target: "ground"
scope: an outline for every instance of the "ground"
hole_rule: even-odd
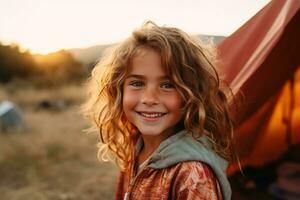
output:
[[[88,128],[90,124],[79,112],[79,107],[83,101],[85,92],[81,85],[67,85],[56,88],[37,88],[33,86],[25,86],[21,84],[9,84],[4,86],[0,85],[0,101],[5,100],[13,101],[19,108],[22,113],[27,126],[26,130],[11,131],[0,134],[0,189],[1,199],[6,200],[22,200],[27,199],[36,200],[66,200],[77,199],[81,200],[102,199],[113,199],[116,179],[118,168],[112,164],[100,162],[97,158],[97,149],[98,137],[97,133],[87,133],[83,131]]]

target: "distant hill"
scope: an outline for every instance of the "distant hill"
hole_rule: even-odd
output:
[[[72,54],[72,55],[75,59],[79,61],[85,65],[90,65],[96,62],[101,56],[106,48],[107,48],[113,45],[111,44],[107,45],[97,45],[86,48],[75,48],[67,50]]]
[[[105,49],[113,45],[114,44],[109,44],[105,45],[97,45],[86,48],[76,48],[68,50],[72,55],[75,59],[82,63],[87,69],[91,68],[95,65],[96,61],[100,59]],[[198,37],[202,40],[207,41],[212,40],[213,43],[216,44],[223,40],[225,38],[224,36],[204,35],[196,35],[196,37]]]

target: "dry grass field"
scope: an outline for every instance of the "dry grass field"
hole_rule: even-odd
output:
[[[0,101],[5,99],[13,101],[20,109],[28,126],[27,131],[12,131],[0,134],[0,199],[5,200],[75,200],[113,199],[115,183],[118,170],[113,164],[100,162],[97,159],[97,146],[98,138],[97,134],[88,134],[83,132],[89,125],[88,121],[79,114],[79,107],[83,100],[85,92],[81,86],[72,85],[64,86],[54,89],[37,89],[31,86],[25,86],[21,84],[9,84],[11,85],[0,86]],[[53,102],[59,106],[52,108],[43,107],[41,102]]]

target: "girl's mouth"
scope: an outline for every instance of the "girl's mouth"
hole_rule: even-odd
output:
[[[147,118],[151,118],[156,119],[154,118],[159,118],[167,114],[168,113],[156,112],[137,112],[138,114],[142,116]]]

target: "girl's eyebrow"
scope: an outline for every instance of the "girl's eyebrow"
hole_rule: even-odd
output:
[[[146,76],[137,74],[131,74],[127,76],[126,79],[130,78],[145,79],[146,79]],[[159,80],[168,80],[171,78],[169,76],[166,75],[158,77]]]
[[[141,75],[133,74],[131,74],[127,76],[126,79],[128,78],[132,78],[145,79],[145,76]]]

